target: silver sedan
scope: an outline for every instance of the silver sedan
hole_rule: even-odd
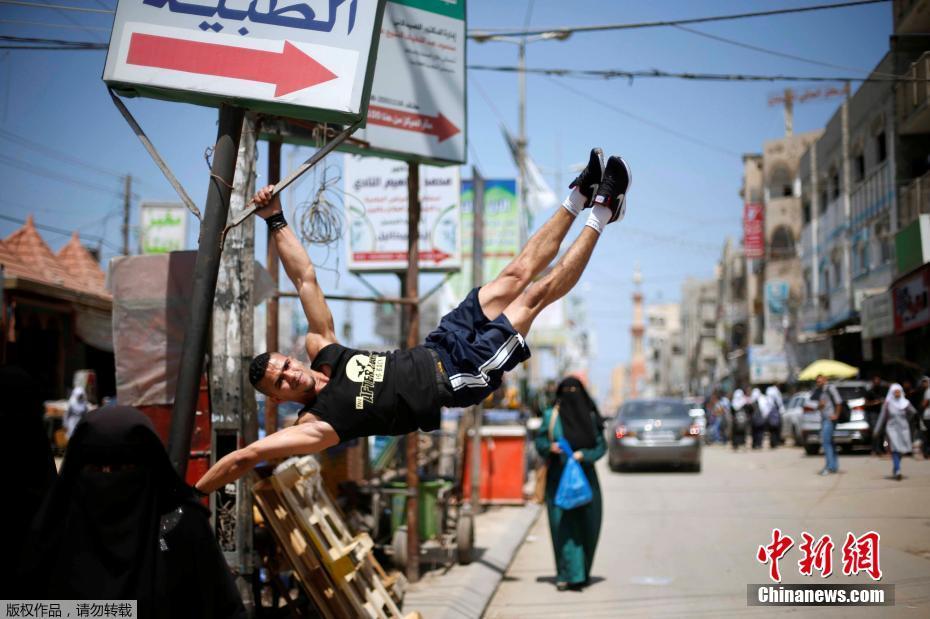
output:
[[[611,469],[615,471],[641,464],[670,464],[689,467],[692,471],[699,472],[701,468],[701,426],[690,417],[690,406],[681,400],[659,399],[655,400],[636,400],[625,402],[612,422],[608,438],[608,459]]]

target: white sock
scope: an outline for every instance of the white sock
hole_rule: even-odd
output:
[[[582,211],[588,199],[579,191],[578,187],[574,187],[562,202],[562,206],[571,213],[576,216]]]
[[[585,225],[592,228],[600,234],[606,226],[612,215],[611,209],[602,205],[595,205],[592,209],[592,211]]]

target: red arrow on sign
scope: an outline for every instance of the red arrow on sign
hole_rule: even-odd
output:
[[[353,252],[353,259],[360,262],[393,261],[406,260],[408,254],[404,251],[398,251],[394,252],[388,251],[382,251],[380,252]],[[418,253],[419,261],[432,261],[437,264],[452,256],[451,255],[435,248],[428,251],[421,251]]]
[[[460,129],[441,113],[436,116],[430,116],[373,105],[369,105],[367,120],[370,124],[386,126],[402,130],[424,133],[435,136],[441,142],[460,132]]]
[[[435,248],[428,251],[420,251],[418,255],[420,261],[432,261],[437,264],[452,256],[438,249]]]
[[[275,97],[301,90],[339,77],[289,42],[285,40],[283,52],[277,52],[209,43],[138,33],[132,33],[127,63],[137,65],[208,75],[241,79],[276,85]]]

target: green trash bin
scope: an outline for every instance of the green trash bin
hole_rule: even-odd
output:
[[[451,489],[451,482],[443,480],[419,482],[419,535],[421,540],[436,538],[441,532],[441,515],[438,503],[438,495],[442,489]],[[394,533],[398,527],[406,524],[406,494],[391,494],[391,532]],[[405,490],[408,486],[403,482],[391,482],[388,487],[399,490]]]

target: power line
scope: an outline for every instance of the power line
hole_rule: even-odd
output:
[[[825,10],[852,7],[880,3],[890,2],[892,0],[858,0],[853,1],[793,8],[693,18],[633,23],[609,24],[592,25],[588,26],[538,28],[517,30],[504,28],[489,28],[469,31],[467,37],[477,40],[486,40],[493,36],[508,37],[520,37],[538,35],[549,33],[566,34],[600,31],[637,29],[723,21]]]
[[[51,170],[1,154],[0,155],[0,165],[5,165],[39,176],[60,182],[104,193],[108,195],[117,195],[119,192],[111,188],[91,183],[62,174],[54,170]],[[133,194],[133,197],[138,198],[138,195]]]
[[[687,27],[676,25],[675,28],[692,34],[727,44],[746,49],[779,57],[815,65],[831,68],[856,72],[868,75],[873,73],[872,71],[825,62],[775,50],[760,47]],[[875,75],[898,78],[899,76],[893,74],[874,72]]]
[[[36,228],[42,230],[70,237],[75,232],[64,229],[39,223],[32,221]],[[91,235],[81,235],[84,239],[94,241],[115,251],[122,251],[115,247],[108,241],[102,237]],[[10,216],[4,214],[0,214],[0,219],[8,221],[22,225],[26,225],[26,220],[21,219]]]
[[[68,24],[49,23],[36,21],[8,19],[0,19],[0,24],[35,26],[47,28],[72,29],[79,29],[87,31],[111,32],[111,28],[87,26]]]
[[[112,14],[116,11],[109,9],[98,9],[87,7],[82,7],[63,5],[58,5],[34,2],[28,2],[20,0],[0,0],[0,4],[46,9],[94,13],[103,14]]]
[[[610,79],[626,78],[631,80],[635,78],[667,78],[697,81],[707,81],[722,82],[727,81],[750,82],[842,82],[923,83],[930,82],[930,78],[882,77],[820,76],[802,76],[778,74],[771,75],[753,74],[730,74],[695,72],[671,72],[657,69],[641,70],[601,69],[528,68],[524,68],[525,73],[561,77]],[[486,65],[468,65],[467,69],[474,70],[513,73],[522,72],[519,66]]]
[[[121,179],[125,176],[125,174],[93,165],[44,145],[32,141],[4,129],[0,128],[0,139],[4,139],[14,143],[58,160],[68,163],[78,165],[101,174]]]
[[[666,126],[618,107],[581,91],[550,77],[549,80],[556,85],[589,101],[612,111],[669,134],[675,137],[726,155],[730,157],[741,157],[740,153],[722,146],[717,145]]]

